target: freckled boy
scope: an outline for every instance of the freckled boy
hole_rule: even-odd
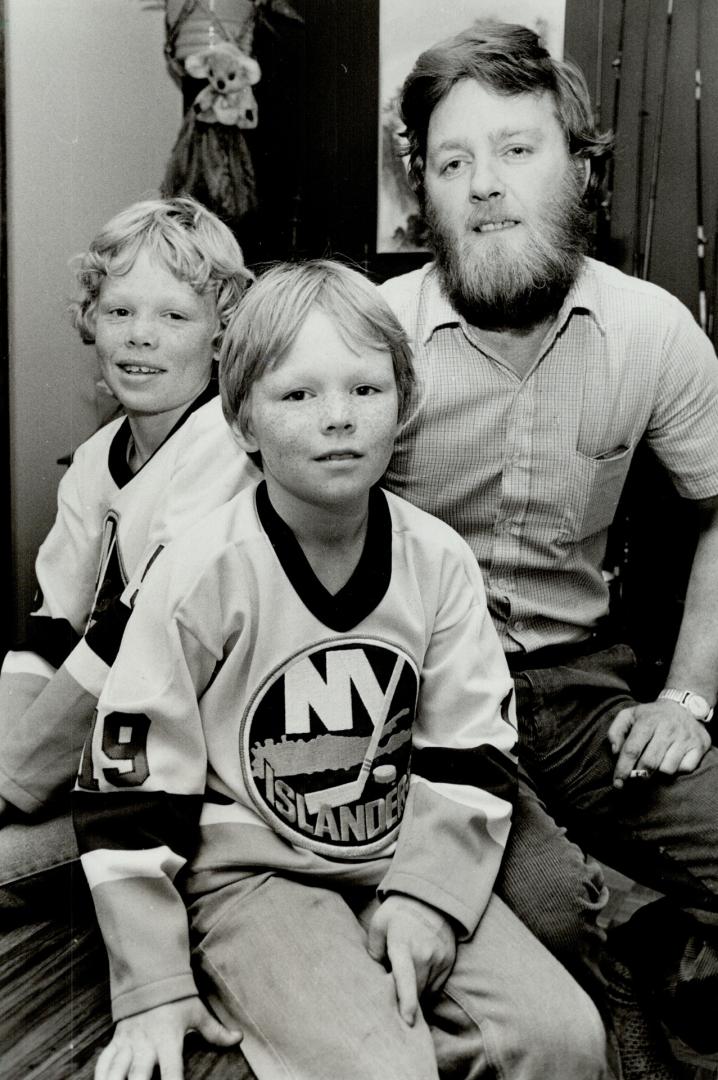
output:
[[[182,1039],[191,1027],[221,1046],[239,1040],[259,1080],[421,1080],[503,1074],[519,1080],[597,1080],[604,1075],[604,1038],[599,1016],[583,991],[491,892],[509,830],[516,775],[513,688],[487,609],[479,570],[469,548],[449,527],[378,487],[412,396],[413,374],[406,338],[376,289],[359,274],[333,262],[274,267],[249,290],[227,332],[220,361],[223,407],[240,446],[261,465],[264,477],[167,550],[145,580],[105,690],[75,798],[76,823],[86,871],[110,957],[116,1035],[98,1060],[96,1080],[148,1080],[158,1062],[163,1080],[180,1078]]]

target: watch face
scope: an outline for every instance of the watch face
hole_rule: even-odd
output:
[[[694,694],[688,694],[683,703],[693,716],[699,719],[705,719],[710,713],[710,707],[706,701],[700,695]]]

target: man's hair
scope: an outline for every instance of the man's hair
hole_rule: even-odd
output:
[[[229,228],[207,209],[189,196],[137,202],[114,216],[97,234],[86,251],[74,260],[78,294],[70,305],[72,320],[83,341],[89,344],[94,342],[96,309],[102,283],[108,277],[119,277],[131,270],[140,251],[146,251],[178,279],[188,283],[200,296],[209,293],[215,298],[220,332],[225,328],[248,284],[255,276],[246,268],[240,246]]]
[[[570,155],[590,161],[591,175],[583,198],[589,205],[596,199],[612,148],[612,134],[598,132],[594,120],[588,87],[580,69],[573,62],[554,59],[543,46],[538,35],[527,27],[488,20],[477,20],[471,27],[423,52],[403,85],[400,102],[401,117],[405,126],[404,137],[408,140],[409,177],[422,205],[424,201],[424,178],[429,120],[434,109],[457,82],[466,79],[474,79],[496,93],[509,96],[524,93],[550,92],[555,100],[558,118],[565,133]]]
[[[414,381],[411,349],[403,328],[376,287],[358,271],[336,261],[319,259],[296,263],[278,263],[263,273],[245,295],[226,330],[219,356],[219,379],[224,415],[229,424],[246,431],[251,388],[264,372],[280,362],[292,346],[310,311],[316,307],[333,321],[339,334],[352,349],[384,349],[390,352],[397,386],[400,421],[408,412]]]

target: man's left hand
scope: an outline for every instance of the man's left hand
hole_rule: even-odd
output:
[[[621,788],[633,769],[646,769],[650,775],[656,771],[666,775],[693,772],[712,743],[705,725],[698,721],[681,705],[669,700],[661,699],[650,703],[640,704],[620,710],[609,727],[608,738],[614,754],[619,754],[614,773],[614,787]]]
[[[394,980],[400,1016],[412,1027],[415,1022],[421,996],[425,989],[439,990],[452,969],[456,954],[456,941],[453,927],[449,920],[438,910],[412,897],[395,893],[385,899],[372,917],[368,932],[368,949],[372,958],[380,962],[389,961]]]

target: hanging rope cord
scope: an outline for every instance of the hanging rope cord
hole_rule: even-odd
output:
[[[176,58],[175,53],[177,42],[183,26],[189,17],[198,9],[206,16],[212,33],[218,32],[222,40],[235,44],[247,55],[251,55],[253,40],[256,12],[251,12],[236,35],[231,34],[214,10],[213,0],[208,4],[203,0],[185,0],[173,24],[167,14],[165,21],[165,42],[164,51],[168,67],[174,78],[179,82],[186,76],[184,64]]]

